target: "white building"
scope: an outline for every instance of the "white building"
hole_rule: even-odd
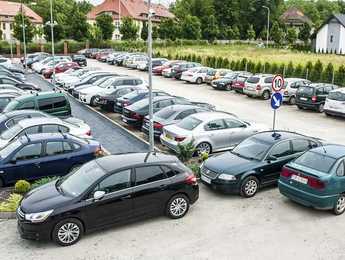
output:
[[[324,53],[328,53],[345,54],[345,14],[335,14],[330,17],[316,32],[315,47],[316,52]]]

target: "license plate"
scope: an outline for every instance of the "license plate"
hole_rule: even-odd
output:
[[[210,184],[211,184],[211,179],[205,176],[201,175],[201,180],[202,180],[207,183]]]
[[[308,179],[306,178],[301,177],[297,175],[292,175],[291,178],[292,179],[296,181],[301,183],[306,184],[308,183]]]
[[[307,100],[307,98],[301,97],[300,100],[308,101]]]

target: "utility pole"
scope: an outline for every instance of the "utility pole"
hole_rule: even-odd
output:
[[[268,49],[269,38],[270,22],[270,11],[269,7],[265,6],[262,7],[266,9],[267,9],[267,33],[266,46]]]
[[[21,12],[22,20],[22,24],[21,28],[22,26],[23,41],[24,53],[24,57],[25,71],[27,71],[27,61],[26,44],[26,33],[25,29],[26,27],[24,19],[23,5],[22,0],[21,1]]]
[[[51,27],[51,42],[52,50],[53,64],[53,68],[52,83],[55,84],[55,54],[54,37],[54,27],[56,24],[53,19],[53,5],[52,0],[50,0],[50,22],[45,23]]]
[[[152,16],[154,16],[154,12],[155,13],[153,9],[151,9],[151,0],[148,0],[148,9],[149,7],[148,14],[148,37],[147,41],[148,55],[148,65],[149,79],[148,77],[149,83],[149,123],[150,121],[149,128],[149,134],[150,152],[154,152],[154,137],[153,116],[153,106],[152,85]]]

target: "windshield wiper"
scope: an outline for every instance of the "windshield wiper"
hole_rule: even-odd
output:
[[[246,159],[251,160],[259,160],[256,158],[247,156],[234,152],[230,152],[232,153],[233,153],[233,154]]]

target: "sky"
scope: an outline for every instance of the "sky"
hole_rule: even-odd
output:
[[[164,5],[169,6],[169,4],[174,0],[152,0],[152,2],[157,3],[166,4]],[[95,5],[102,3],[105,0],[87,0],[91,3]]]

